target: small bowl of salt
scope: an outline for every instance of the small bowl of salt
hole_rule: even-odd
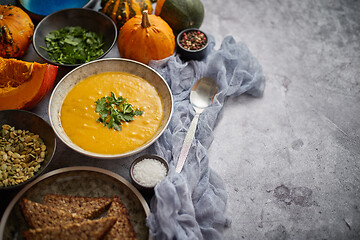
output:
[[[169,170],[169,166],[166,160],[159,156],[151,154],[147,154],[139,157],[135,159],[131,165],[129,170],[131,179],[133,183],[139,190],[147,192],[151,192],[158,183],[165,178]]]

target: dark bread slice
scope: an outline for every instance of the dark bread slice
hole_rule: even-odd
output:
[[[107,214],[108,217],[117,217],[117,221],[116,222],[104,239],[108,240],[113,239],[132,240],[137,239],[135,233],[132,223],[131,223],[129,214],[126,208],[119,197],[114,197]]]
[[[82,217],[92,219],[97,217],[104,212],[105,212],[112,202],[112,198],[100,197],[90,197],[72,196],[56,194],[46,194],[43,200],[43,204],[61,209],[67,211],[71,213],[75,213]]]
[[[84,240],[82,239],[95,240],[102,239],[103,237],[110,229],[114,224],[118,218],[112,217],[107,217],[94,220],[87,220],[81,223],[75,223],[67,225],[55,227],[38,228],[29,230],[24,232],[24,237],[28,240],[48,240],[52,239],[57,240]]]
[[[31,201],[27,199],[23,198],[20,202],[20,206],[22,210],[24,216],[30,227],[35,228],[40,228],[58,226],[74,223],[80,223],[86,220],[85,218],[81,217],[76,214],[67,212],[63,210],[44,205],[36,202]]]

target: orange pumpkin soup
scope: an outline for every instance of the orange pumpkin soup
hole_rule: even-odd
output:
[[[150,83],[138,76],[129,73],[121,72],[106,72],[91,76],[81,81],[69,92],[64,100],[61,110],[61,124],[68,137],[77,145],[83,149],[91,152],[103,154],[119,154],[134,150],[141,146],[151,139],[158,129],[161,123],[163,116],[163,104],[158,92]],[[112,91],[117,96],[125,97],[135,110],[137,108],[144,113],[140,116],[134,116],[134,120],[129,122],[122,122],[120,132],[106,127],[102,123],[96,122],[100,115],[95,112],[97,99],[110,95]]]

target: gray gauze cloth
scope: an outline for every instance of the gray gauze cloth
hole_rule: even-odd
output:
[[[215,50],[215,42],[213,37],[209,35],[209,51],[207,56],[204,60],[183,62],[178,56],[174,55],[163,61],[152,61],[149,65],[159,72],[170,86],[174,100],[174,109],[172,118],[167,128],[162,135],[151,147],[151,151],[163,157],[169,162],[170,168],[169,175],[155,187],[155,193],[150,203],[151,212],[147,220],[151,235],[155,239],[221,239],[225,228],[231,226],[231,221],[226,215],[227,194],[223,180],[210,168],[207,153],[213,139],[213,129],[226,97],[231,96],[238,96],[245,93],[258,97],[262,96],[265,84],[265,78],[260,65],[250,52],[246,45],[236,42],[232,36],[225,37],[219,49]],[[215,97],[212,106],[206,109],[200,116],[194,140],[192,144],[183,169],[180,175],[174,171],[186,133],[195,112],[189,100],[190,91],[195,82],[203,76],[215,78],[220,90]]]

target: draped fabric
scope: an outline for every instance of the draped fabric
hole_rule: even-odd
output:
[[[245,44],[237,42],[230,36],[225,37],[219,49],[215,51],[215,43],[214,39],[210,34],[209,39],[209,49],[207,57],[201,61],[192,61],[184,62],[176,54],[162,61],[153,61],[149,64],[162,75],[170,87],[174,98],[174,110],[172,118],[168,127],[163,134],[152,146],[152,151],[169,161],[170,169],[168,176],[155,187],[155,193],[150,203],[151,213],[147,220],[150,232],[154,239],[222,239],[224,228],[231,226],[231,220],[226,215],[227,194],[225,186],[220,176],[209,167],[209,160],[207,152],[213,140],[213,131],[218,115],[224,104],[226,97],[239,95],[246,93],[256,97],[262,97],[265,85],[265,79],[262,69]],[[195,136],[183,169],[180,175],[174,171],[186,133],[195,112],[189,100],[190,90],[195,82],[203,76],[215,78],[220,90],[215,97],[212,105],[203,112],[200,116]]]

